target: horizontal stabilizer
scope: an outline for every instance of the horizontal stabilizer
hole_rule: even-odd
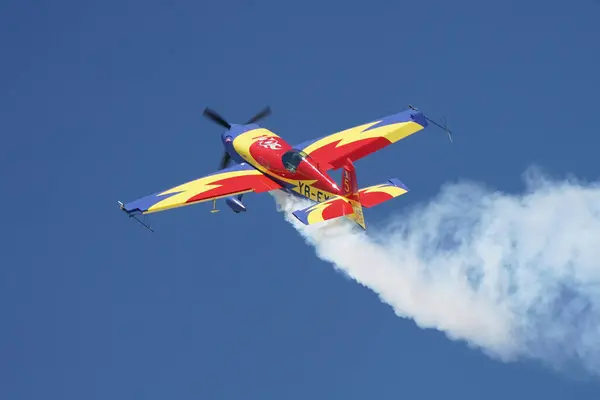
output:
[[[293,215],[301,222],[306,225],[309,225],[325,221],[347,215],[353,214],[353,209],[350,203],[344,198],[340,196],[335,196],[328,200],[294,212]]]
[[[391,179],[385,183],[364,188],[359,191],[360,202],[363,207],[368,208],[378,205],[386,201],[404,194],[408,192],[408,188],[398,179]]]
[[[344,216],[352,218],[354,214],[354,209],[351,203],[352,200],[341,196],[335,196],[328,200],[294,212],[293,215],[301,222],[306,225],[310,225]],[[372,207],[404,194],[408,192],[408,188],[398,179],[390,179],[387,183],[372,186],[365,188],[359,190],[360,205],[366,208]],[[364,230],[364,220],[362,226]]]

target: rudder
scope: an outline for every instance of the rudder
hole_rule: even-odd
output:
[[[364,229],[366,230],[366,226],[362,207],[360,199],[360,194],[356,176],[356,170],[351,160],[347,159],[343,166],[342,177],[342,196],[347,199],[353,210],[354,213],[346,216],[355,222]]]

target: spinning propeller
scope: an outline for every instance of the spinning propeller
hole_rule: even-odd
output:
[[[227,129],[230,129],[232,125],[219,114],[215,111],[207,107],[204,110],[203,115],[214,122],[223,127]],[[268,106],[261,111],[256,114],[245,123],[244,125],[252,124],[255,123],[271,114],[271,108]],[[223,169],[227,167],[230,161],[230,157],[229,153],[225,151],[221,159],[220,165],[220,169]]]

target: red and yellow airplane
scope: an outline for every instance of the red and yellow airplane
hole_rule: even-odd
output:
[[[207,108],[204,115],[225,128],[221,136],[225,150],[219,171],[212,174],[125,204],[119,202],[120,208],[132,217],[213,200],[213,212],[217,212],[216,199],[225,198],[226,204],[236,213],[247,211],[242,201],[242,195],[250,192],[261,193],[277,190],[281,190],[315,201],[315,205],[293,212],[296,218],[307,225],[344,216],[348,217],[366,230],[362,207],[369,208],[406,193],[408,189],[396,178],[381,184],[359,189],[353,162],[419,131],[427,126],[428,121],[434,123],[411,105],[408,110],[314,140],[293,146],[275,133],[255,123],[272,113],[269,106],[242,125],[232,125],[215,112]],[[341,187],[326,172],[343,168]],[[144,222],[136,220],[151,229]]]

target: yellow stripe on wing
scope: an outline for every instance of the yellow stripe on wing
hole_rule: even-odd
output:
[[[377,122],[368,123],[339,132],[329,135],[321,139],[306,147],[304,151],[309,154],[320,148],[344,139],[345,137],[354,138],[364,130],[374,125],[380,121],[375,121]],[[336,148],[340,146],[339,142]]]
[[[258,176],[262,177],[262,173],[256,170],[243,170],[241,171],[234,171],[223,173],[219,173],[198,179],[172,188],[160,193],[158,196],[169,195],[167,194],[177,193],[155,204],[148,209],[147,213],[150,213],[187,205],[187,201],[193,197],[205,192],[224,186],[226,182],[217,184],[213,184],[214,182],[232,179],[242,179],[246,177]],[[232,191],[220,197],[226,197],[233,194],[246,193],[254,190],[252,185],[248,185],[242,189],[244,190]],[[212,198],[206,200],[212,200]]]
[[[385,193],[391,196],[396,197],[406,193],[407,191],[406,189],[399,187],[387,184],[378,185],[366,188],[360,191],[361,194],[365,193]]]

